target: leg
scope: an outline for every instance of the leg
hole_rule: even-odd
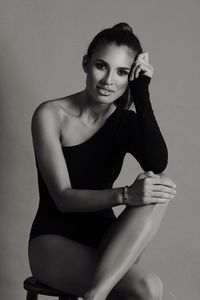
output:
[[[33,275],[37,280],[51,287],[67,293],[83,297],[84,293],[88,290],[94,273],[98,258],[96,249],[86,246],[59,235],[48,234],[39,236],[31,240],[29,244],[28,252],[30,268]]]
[[[143,270],[138,264],[133,264],[129,270],[122,278],[112,290],[106,299],[108,300],[115,299],[116,294],[119,300],[124,299],[130,300],[128,299],[139,300],[161,300],[163,293],[163,285],[161,280],[156,274],[152,273],[148,273]]]
[[[75,242],[67,238],[55,235],[43,235],[35,238],[30,242],[28,252],[31,271],[34,277],[40,282],[67,293],[73,294],[83,298],[91,285],[91,282],[99,259],[97,250]],[[142,283],[147,282],[147,273],[145,272],[139,266],[134,268],[134,270],[128,272],[122,281],[120,281],[117,288],[111,292],[108,298],[110,300],[117,300],[126,299],[126,295],[121,298],[121,294],[127,293],[128,296],[133,292],[138,295],[140,294],[139,288],[141,285],[136,282]],[[119,295],[119,290],[122,293]]]
[[[100,257],[101,257],[95,273],[91,288],[92,294],[87,295],[86,299],[93,299],[97,300],[106,298],[106,297],[117,284],[120,280],[135,263],[157,231],[168,205],[167,203],[148,205],[138,207],[127,207],[117,219],[108,231],[102,241],[99,253]]]

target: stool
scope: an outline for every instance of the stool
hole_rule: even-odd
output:
[[[54,289],[39,282],[33,277],[32,276],[27,278],[26,278],[23,284],[24,289],[28,291],[27,292],[26,300],[37,300],[39,294],[44,295],[58,297],[59,299],[60,300],[78,300],[78,296],[73,295],[64,293],[64,292]]]

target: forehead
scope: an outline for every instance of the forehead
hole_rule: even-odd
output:
[[[136,56],[136,55],[133,50],[128,47],[129,46],[121,45],[119,46],[113,43],[109,43],[111,44],[105,44],[97,47],[94,52],[92,56],[92,60],[94,60],[101,59],[105,61],[109,64],[114,66],[118,65],[122,67],[130,67],[134,60]]]

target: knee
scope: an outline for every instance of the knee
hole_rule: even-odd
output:
[[[156,274],[152,273],[150,273],[145,277],[140,280],[141,290],[140,299],[143,300],[160,300],[162,299],[163,289],[163,284],[161,280]]]

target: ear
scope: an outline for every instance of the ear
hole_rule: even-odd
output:
[[[83,69],[86,74],[88,69],[88,64],[89,60],[87,55],[85,55],[83,56],[82,65]]]

